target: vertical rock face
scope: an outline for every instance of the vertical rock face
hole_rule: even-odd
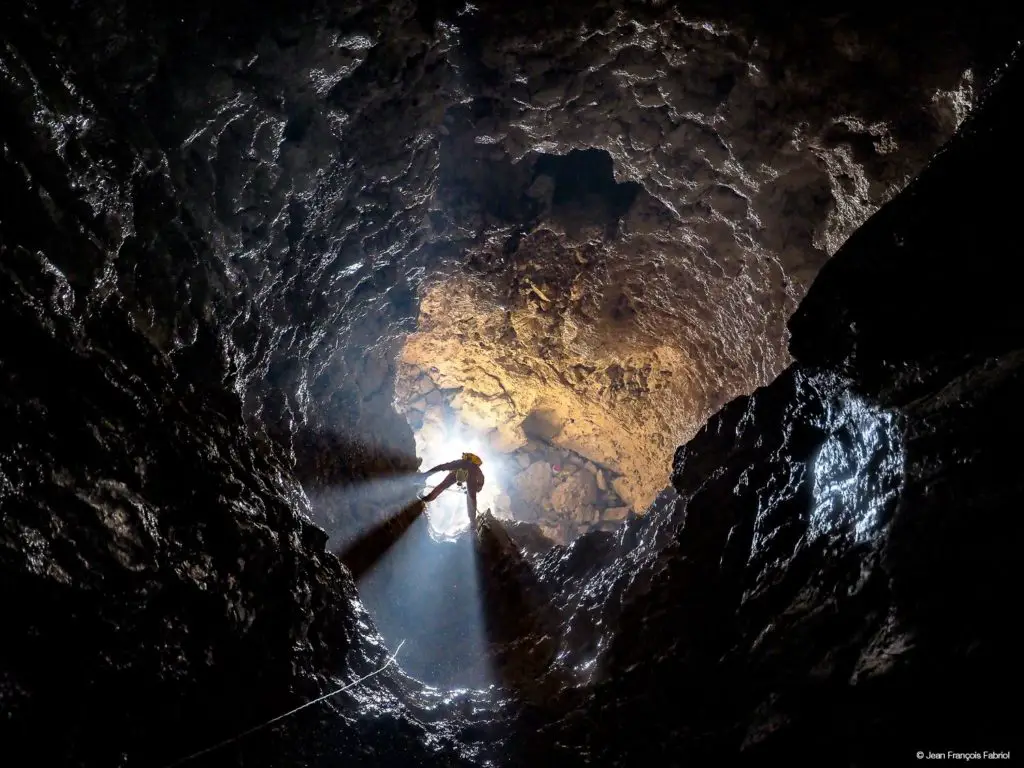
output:
[[[372,472],[409,467],[413,448],[410,432],[391,407],[393,345],[414,315],[415,285],[437,157],[434,131],[448,102],[444,35],[422,27],[414,3],[350,5],[272,3],[255,16],[244,4],[187,4],[160,12],[114,1],[62,9],[51,3],[20,3],[5,10],[4,88],[6,149],[57,205],[83,216],[99,244],[92,263],[57,264],[86,302],[119,294],[140,330],[165,354],[184,357],[199,336],[213,336],[214,369],[226,372],[223,384],[243,397],[250,427],[270,433],[297,466],[305,486],[346,483]]]
[[[439,103],[421,98],[440,69],[424,47],[412,7],[338,11],[277,5],[256,29],[248,8],[187,5],[151,12],[111,3],[71,9],[38,4],[4,8],[0,76],[3,213],[0,217],[2,432],[0,439],[0,576],[6,588],[0,670],[5,760],[52,765],[164,765],[219,742],[383,666],[387,654],[347,575],[308,518],[311,509],[291,471],[295,447],[300,479],[307,487],[355,482],[372,470],[411,464],[412,435],[390,408],[387,347],[412,311],[404,258],[415,251],[416,207],[430,187],[430,146],[423,146],[401,91],[431,112]],[[457,738],[468,696],[435,696],[390,669],[319,707],[191,761],[190,765],[330,763],[337,757],[396,765],[461,764],[477,737]],[[363,144],[325,135],[350,120]],[[321,79],[334,80],[339,108],[326,108]],[[374,122],[409,131],[408,141],[373,131]],[[374,75],[344,82],[369,58]],[[391,41],[378,57],[367,29]],[[335,354],[343,338],[352,354]]]
[[[480,510],[491,510],[497,518],[541,523],[544,533],[557,543],[565,544],[588,530],[612,527],[629,512],[617,490],[623,484],[622,476],[552,442],[561,430],[557,412],[549,423],[538,410],[517,424],[517,409],[522,407],[522,389],[515,400],[503,387],[499,378],[478,367],[474,378],[454,378],[432,365],[435,372],[405,363],[399,367],[395,404],[399,412],[405,415],[416,436],[417,453],[427,468],[450,461],[454,452],[465,449],[481,455],[486,482],[477,499]],[[468,527],[464,501],[454,493],[445,494],[430,509],[431,525],[441,534],[455,533],[458,526]],[[408,343],[403,354],[410,352]]]
[[[743,4],[692,6],[690,16],[671,6],[563,4],[556,9],[489,2],[473,9],[450,3],[271,3],[258,14],[237,3],[147,11],[115,0],[87,6],[22,1],[5,11],[4,76],[10,147],[53,192],[58,205],[80,209],[102,241],[102,257],[67,274],[84,296],[120,294],[142,330],[163,351],[182,356],[200,333],[211,334],[252,429],[269,432],[291,458],[306,489],[330,490],[379,473],[410,469],[414,442],[392,407],[395,356],[408,333],[423,323],[422,358],[472,386],[474,365],[492,370],[515,400],[509,431],[549,401],[565,428],[559,444],[614,469],[624,501],[641,511],[662,485],[672,450],[728,399],[769,381],[787,365],[785,322],[810,279],[851,229],[900,188],[952,131],[974,99],[971,74],[987,70],[986,54],[1002,50],[993,20],[944,10],[923,31],[904,16],[801,11],[774,22]],[[460,273],[440,295],[424,290],[428,307],[440,303],[448,317],[426,323],[415,302],[425,276],[449,274]],[[325,492],[314,507],[319,521],[339,526],[354,508]]]
[[[661,489],[673,447],[691,437],[713,411],[732,398],[769,382],[788,365],[785,323],[819,268],[854,229],[900,188],[953,131],[973,99],[974,70],[985,67],[972,38],[993,19],[943,16],[923,27],[914,13],[826,8],[760,11],[745,4],[559,4],[557,8],[494,2],[464,21],[468,43],[452,51],[472,102],[448,112],[442,143],[437,215],[470,252],[468,268],[425,293],[419,323],[405,350],[415,363],[437,365],[448,378],[471,389],[498,381],[515,405],[510,416],[495,412],[493,420],[512,432],[534,409],[551,411],[561,427],[556,443],[615,469],[625,501],[641,512]]]
[[[331,355],[348,322],[400,326],[405,290],[401,262],[375,265],[361,253],[344,255],[343,232],[373,241],[413,237],[381,215],[361,229],[329,207],[338,201],[326,178],[342,176],[371,197],[373,184],[332,154],[317,156],[301,145],[302,102],[324,78],[339,80],[368,55],[369,46],[340,20],[327,52],[309,43],[326,29],[290,7],[273,40],[238,7],[187,5],[151,12],[111,3],[69,8],[35,4],[3,7],[0,58],[0,323],[0,581],[4,586],[4,630],[0,635],[0,737],[7,765],[159,766],[206,748],[384,665],[387,654],[346,570],[324,548],[326,535],[309,521],[310,506],[291,470],[291,441],[260,438],[259,421],[277,435],[311,421],[331,441],[338,409],[349,407],[344,424],[361,423],[341,460],[357,458],[373,409],[345,393],[311,402],[311,370],[350,371],[353,358]],[[345,755],[400,764],[458,764],[468,752],[451,740],[458,717],[428,736],[441,703],[390,669],[323,706],[188,763],[281,765]],[[397,184],[403,167],[415,176],[431,154],[417,152],[415,121],[405,120],[411,143],[376,148],[399,153],[401,167],[382,176],[388,196],[373,203],[382,211],[395,195],[410,195],[399,207],[415,207],[418,191]],[[400,422],[339,476],[350,481],[376,462],[401,461],[404,424]],[[432,65],[413,33],[407,55],[397,51],[391,83],[422,76]],[[331,223],[315,261],[302,260],[300,243],[316,218]],[[372,79],[362,84],[360,123],[382,108]],[[408,15],[357,18],[351,26],[404,25]],[[314,111],[307,131],[326,131],[330,116]],[[319,325],[326,306],[339,314],[331,328]],[[382,373],[371,390],[388,402]],[[279,78],[254,72],[271,60]],[[348,257],[358,268],[327,269]],[[389,335],[376,329],[371,337],[386,347]],[[367,144],[353,150],[369,159],[375,150]]]
[[[772,384],[727,405],[675,456],[672,489],[643,517],[600,546],[587,535],[572,548],[548,553],[540,578],[558,584],[587,584],[590,591],[567,590],[561,659],[587,673],[590,686],[575,703],[578,714],[550,727],[551,740],[574,745],[586,759],[627,766],[643,742],[647,759],[672,764],[741,752],[761,761],[827,754],[831,762],[854,765],[907,760],[957,742],[956,751],[1007,750],[1014,725],[999,691],[1020,670],[1009,616],[1022,485],[1012,438],[1023,426],[1024,329],[1014,287],[1002,279],[1014,235],[1006,227],[1018,204],[1013,195],[990,198],[975,194],[1018,166],[1002,154],[1016,132],[1015,106],[1024,90],[1024,73],[1018,60],[965,128],[911,185],[855,233],[820,275],[791,323],[794,364]],[[628,718],[628,734],[614,727]],[[671,723],[657,715],[672,710]]]
[[[4,198],[12,203],[3,222],[0,300],[3,433],[0,439],[0,576],[4,585],[4,631],[0,637],[0,700],[4,714],[0,734],[11,765],[161,765],[218,742],[384,664],[385,651],[358,599],[350,576],[324,548],[326,534],[309,521],[306,497],[278,458],[254,440],[243,421],[238,397],[219,389],[216,376],[201,384],[214,356],[169,360],[139,328],[115,298],[84,316],[76,310],[82,300],[54,262],[77,254],[83,260],[95,254],[96,245],[78,217],[60,217],[23,189],[30,181],[8,157],[3,168]],[[378,735],[368,735],[334,718],[327,734],[305,743],[319,716],[301,721],[307,734],[297,741],[286,731],[242,743],[242,754],[271,766],[304,754],[370,749],[395,761],[431,761],[425,737],[405,714],[387,714],[408,691],[392,670],[372,682],[374,702],[362,690],[338,699],[345,708],[383,714]],[[451,746],[447,765],[461,749]],[[222,752],[210,764],[225,765]]]

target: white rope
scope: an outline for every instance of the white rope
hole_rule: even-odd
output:
[[[398,653],[406,641],[404,639],[382,667],[344,686],[310,701],[214,745],[189,755],[165,766],[165,768],[174,768],[185,763],[235,742],[253,733],[280,721],[304,709],[319,703],[329,698],[347,690],[372,677],[382,672],[395,662]]]

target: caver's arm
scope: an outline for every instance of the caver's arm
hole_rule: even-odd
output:
[[[450,462],[444,464],[438,465],[422,473],[425,475],[429,475],[441,471],[452,471],[460,469],[465,462],[461,460],[458,460]]]

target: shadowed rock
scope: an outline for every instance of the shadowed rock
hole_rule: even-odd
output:
[[[448,4],[277,2],[259,13],[235,3],[148,8],[108,0],[83,6],[21,1],[0,10],[0,578],[5,587],[0,652],[0,742],[13,765],[160,767],[228,740],[190,765],[288,766],[681,765],[737,760],[882,764],[946,740],[957,749],[1002,749],[1014,723],[1002,693],[1020,671],[1011,623],[1022,482],[1012,438],[1024,429],[1020,397],[1024,336],[1011,270],[1017,197],[1005,185],[1022,175],[1016,109],[1024,93],[1016,60],[967,121],[962,119],[1017,26],[994,15],[937,12],[925,31],[902,15],[809,6],[771,20],[749,6],[693,7],[689,18],[670,5],[482,3],[476,14]],[[477,576],[487,642],[449,645],[438,678],[493,665],[493,690],[440,692],[395,668],[239,741],[231,737],[381,668],[389,652],[348,571],[324,546],[391,512],[380,508],[355,524],[342,505],[312,509],[307,495],[410,471],[416,464],[412,431],[393,407],[399,353],[416,327],[419,289],[444,324],[422,349],[460,347],[448,375],[463,375],[467,358],[610,427],[608,433],[563,432],[645,470],[622,487],[647,514],[560,546],[529,526],[486,519],[477,547],[458,549],[446,584]],[[613,167],[590,199],[567,193],[559,157],[574,150],[607,152]],[[427,565],[446,562],[420,516],[407,511],[404,533],[371,550],[383,562],[402,546],[423,545]],[[377,621],[396,640],[406,634],[415,590]],[[470,611],[442,613],[435,638],[465,631]],[[959,125],[962,130],[902,193],[897,192]],[[416,657],[424,668],[442,657],[439,642]],[[623,215],[615,190],[639,184]],[[381,578],[422,575],[407,561]],[[444,304],[427,278],[451,280]]]

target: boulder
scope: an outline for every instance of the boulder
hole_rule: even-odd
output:
[[[625,502],[629,504],[639,511],[645,506],[642,500],[638,499],[634,501],[631,491],[635,485],[625,478],[620,477],[613,480],[611,485],[616,494]]]
[[[428,375],[424,374],[420,378],[416,380],[411,388],[411,392],[414,397],[421,397],[437,389],[436,385]]]
[[[624,520],[628,515],[631,508],[627,506],[607,508],[602,515],[603,520],[616,521]]]
[[[513,478],[512,486],[523,501],[541,506],[550,501],[554,483],[550,464],[544,461],[539,461],[532,464]]]
[[[572,513],[595,503],[597,499],[597,487],[593,476],[588,473],[576,473],[568,475],[564,475],[562,480],[554,489],[551,495],[551,503],[554,508]]]

